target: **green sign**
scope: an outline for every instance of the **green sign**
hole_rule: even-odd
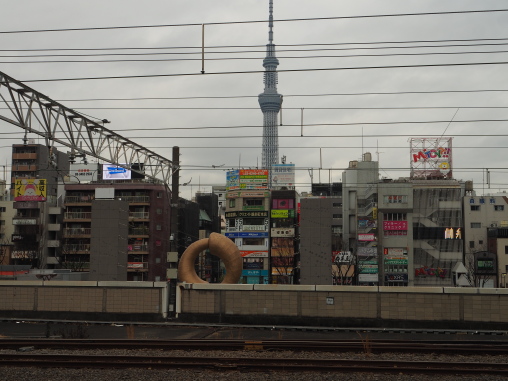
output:
[[[406,265],[408,264],[408,260],[406,259],[385,259],[384,264],[387,265]]]

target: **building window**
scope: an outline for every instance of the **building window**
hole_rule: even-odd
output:
[[[471,228],[481,228],[481,223],[475,222],[471,222],[470,225]]]
[[[333,214],[332,217],[333,218],[335,219],[342,218],[342,214]]]
[[[474,248],[475,246],[475,245],[474,241],[469,241],[469,246],[470,248]]]
[[[162,192],[157,192],[157,198],[162,198]]]
[[[473,211],[479,211],[480,209],[480,205],[470,205],[470,210]]]
[[[235,199],[230,199],[229,202],[229,206],[230,208],[234,208],[235,206]]]
[[[505,254],[508,254],[508,246],[505,246]]]
[[[387,221],[407,221],[407,214],[405,213],[384,213],[384,220]]]
[[[260,245],[264,245],[264,238],[244,238],[243,241],[243,245],[255,245],[259,246]]]
[[[6,212],[6,207],[0,207],[0,212]]]
[[[342,203],[333,203],[332,206],[335,207],[342,207]]]
[[[162,214],[162,209],[161,208],[157,208],[157,212],[156,210],[157,214]]]
[[[263,199],[259,198],[255,198],[257,199],[245,199],[244,201],[244,205],[247,206],[262,206],[263,204]]]
[[[162,227],[159,223],[157,226],[156,224],[156,230],[160,231],[161,229],[162,231]]]
[[[494,205],[494,210],[497,211],[503,211],[504,209],[504,205]]]
[[[479,240],[479,245],[483,245],[483,240]]]

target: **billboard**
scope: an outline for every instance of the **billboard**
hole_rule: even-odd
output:
[[[281,188],[290,189],[295,189],[295,164],[276,164],[271,166],[272,168],[270,176],[272,189],[283,189]]]
[[[229,190],[239,189],[240,188],[239,181],[239,170],[235,170],[231,171],[228,171],[226,175],[227,175],[226,189]]]
[[[93,181],[99,179],[97,174],[98,170],[98,163],[83,164],[85,163],[80,163],[78,164],[70,164],[70,169],[69,173],[70,181],[76,180],[81,183]]]
[[[130,170],[113,164],[103,164],[102,169],[102,180],[131,180],[132,175]],[[121,164],[126,166],[128,164]]]
[[[410,138],[410,145],[411,167],[411,179],[417,179],[441,178],[452,179],[452,137],[435,137],[433,138]]]
[[[15,182],[14,197],[14,201],[47,201],[47,184],[46,179],[16,179]]]
[[[269,171],[264,169],[243,169],[238,171],[239,179],[239,185],[240,189],[268,189],[268,181]]]

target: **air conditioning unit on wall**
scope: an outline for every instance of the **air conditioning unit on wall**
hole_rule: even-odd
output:
[[[495,228],[493,227],[497,227],[497,223],[492,223],[491,222],[490,227]]]

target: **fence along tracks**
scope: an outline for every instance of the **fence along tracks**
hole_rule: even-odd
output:
[[[316,351],[339,352],[360,352],[366,354],[388,352],[437,353],[456,354],[487,354],[506,355],[508,351],[508,344],[504,342],[468,342],[458,343],[427,341],[412,342],[392,341],[379,341],[287,340],[249,341],[241,340],[103,340],[74,339],[24,340],[0,339],[0,349],[4,350],[0,358],[0,367],[75,368],[92,368],[199,369],[206,369],[218,371],[238,370],[243,371],[285,371],[407,373],[419,374],[430,373],[463,375],[468,374],[484,374],[508,376],[508,363],[504,362],[440,361],[438,357],[431,361],[380,360],[367,355],[360,359],[333,359],[289,357],[254,357],[256,351],[279,350],[309,352]],[[180,356],[165,356],[160,350],[195,350],[208,351],[209,356],[185,356],[185,352]],[[210,351],[229,351],[232,350],[249,350],[253,355],[228,357],[220,356]],[[116,355],[114,349],[145,349],[140,355]],[[77,349],[93,349],[108,350],[107,355],[91,355],[73,351]],[[40,354],[36,351],[43,348],[64,351],[64,354]],[[146,356],[146,349],[159,350],[158,356]],[[24,348],[27,352],[6,353],[5,349],[18,349]]]

